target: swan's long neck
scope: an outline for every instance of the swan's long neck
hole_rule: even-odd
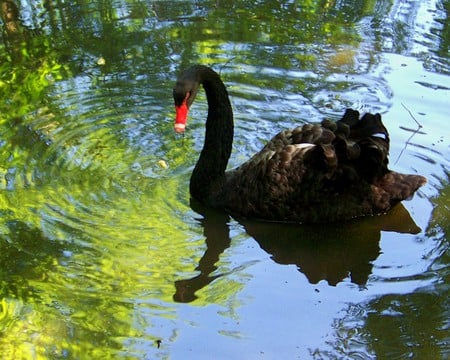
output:
[[[191,177],[190,188],[191,195],[198,200],[202,202],[209,203],[214,202],[215,194],[219,194],[225,178],[225,172],[232,148],[233,134],[233,117],[232,110],[227,91],[224,84],[216,73],[207,68],[203,68],[200,74],[200,82],[202,83],[206,93],[208,104],[208,114],[206,122],[206,129],[204,145],[197,163],[194,169]]]

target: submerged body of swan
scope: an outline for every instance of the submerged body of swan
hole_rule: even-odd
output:
[[[388,169],[389,135],[381,120],[381,115],[368,113],[361,117],[357,111],[348,109],[340,121],[334,122],[327,120],[314,124],[307,124],[281,132],[269,141],[263,149],[242,165],[230,171],[225,171],[231,152],[233,137],[233,114],[227,91],[218,74],[209,68],[201,65],[195,65],[185,70],[179,77],[173,91],[176,110],[175,131],[181,132],[185,130],[188,111],[193,102],[201,83],[205,90],[208,102],[208,113],[204,146],[191,176],[190,189],[191,196],[205,205],[223,209],[234,215],[271,221],[302,222],[325,222],[347,220],[355,217],[384,213],[397,203],[412,196],[419,187],[426,183],[426,179],[419,175],[404,175]]]

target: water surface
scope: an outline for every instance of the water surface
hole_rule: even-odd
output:
[[[116,0],[104,2],[20,2],[19,17],[10,20],[2,13],[4,37],[0,47],[0,213],[0,352],[4,359],[155,359],[215,358],[270,359],[286,358],[443,359],[450,357],[449,300],[449,232],[450,114],[448,1],[313,1],[253,2],[182,1],[130,2]],[[189,202],[188,180],[201,148],[207,107],[204,94],[200,94],[190,114],[188,131],[183,138],[174,134],[172,88],[178,72],[194,62],[209,65],[219,72],[228,87],[235,115],[235,141],[229,167],[239,165],[281,129],[328,117],[337,120],[346,107],[381,113],[391,136],[391,167],[396,171],[423,174],[429,182],[412,198],[385,215],[346,223],[317,226],[268,224],[237,220]]]

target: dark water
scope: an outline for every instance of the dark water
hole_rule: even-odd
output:
[[[6,2],[1,0],[3,35],[0,51],[0,351],[1,359],[191,359],[290,359],[447,359],[450,355],[449,267],[450,199],[450,124],[449,1],[424,1],[260,1],[50,2],[20,2],[17,17],[7,18]],[[424,174],[430,181],[413,198],[384,216],[325,226],[297,226],[237,221],[189,202],[188,180],[202,143],[206,103],[202,93],[192,109],[188,133],[182,138],[174,136],[172,86],[178,72],[193,62],[209,65],[221,74],[229,90],[235,114],[236,128],[231,167],[241,163],[283,128],[328,117],[337,119],[346,107],[382,113],[391,137],[391,167],[397,171]]]

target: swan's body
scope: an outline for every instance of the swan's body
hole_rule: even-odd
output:
[[[360,120],[358,111],[347,110],[341,120],[335,123],[325,120],[318,124],[308,124],[280,132],[258,153],[238,168],[225,172],[231,152],[233,136],[233,118],[231,106],[226,89],[218,74],[206,66],[194,65],[179,75],[174,91],[176,113],[175,130],[182,133],[185,129],[188,110],[194,100],[200,84],[204,87],[208,102],[208,113],[204,146],[191,177],[190,188],[191,196],[206,205],[223,209],[232,214],[245,217],[273,221],[300,222],[323,222],[345,220],[359,216],[385,213],[395,204],[411,196],[426,180],[423,176],[399,174],[388,169],[389,136],[379,114],[365,114]]]

